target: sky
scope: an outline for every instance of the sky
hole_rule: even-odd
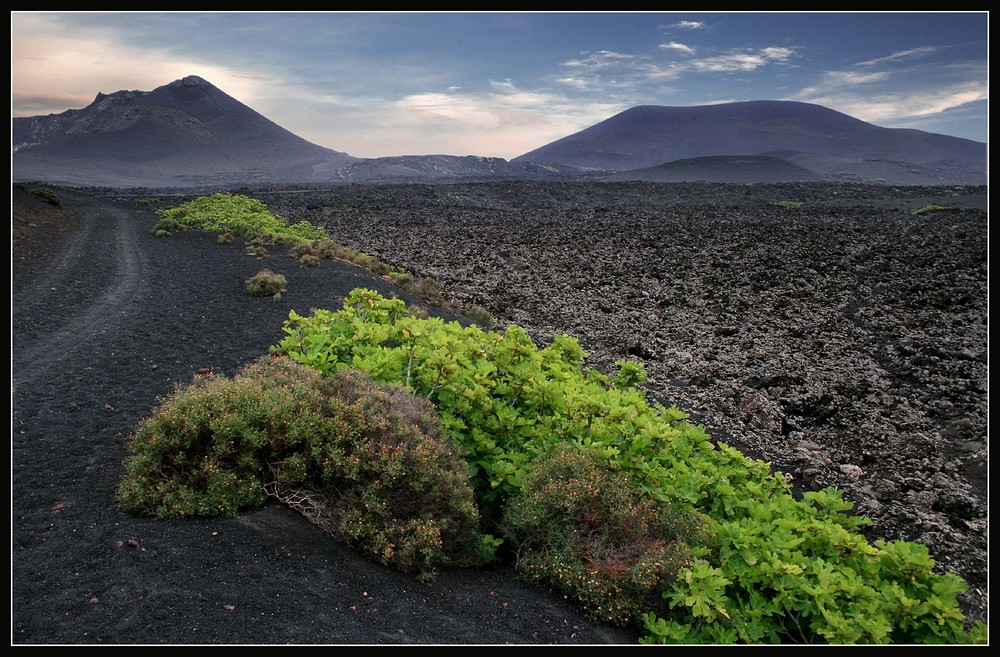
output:
[[[284,128],[313,143],[362,158],[402,155],[473,155],[511,159],[639,105],[683,107],[752,100],[787,100],[815,103],[886,128],[910,128],[988,142],[988,12],[797,12],[240,12],[11,12],[11,117],[45,115],[86,107],[101,93],[129,90],[148,91],[195,74]]]

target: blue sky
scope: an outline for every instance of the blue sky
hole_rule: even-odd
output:
[[[97,94],[127,89],[148,91],[188,75],[198,75],[281,126],[314,143],[359,157],[424,154],[477,155],[510,159],[638,105],[690,106],[749,100],[792,100],[816,103],[883,127],[920,129],[986,142],[988,138],[988,12],[831,13],[717,12],[478,12],[178,13],[11,12],[12,116],[44,115],[87,106]]]

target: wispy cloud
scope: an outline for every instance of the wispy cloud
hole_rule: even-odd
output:
[[[631,54],[609,51],[597,51],[586,55],[580,58],[572,59],[564,62],[563,66],[574,68],[598,69],[618,65],[624,62],[632,61],[636,58]]]
[[[690,61],[686,66],[692,70],[703,72],[718,72],[749,71],[757,69],[772,63],[787,61],[794,53],[794,49],[781,47],[768,47],[756,51],[732,52],[721,55]]]
[[[988,100],[988,86],[978,81],[969,81],[931,89],[926,88],[903,91],[880,93],[860,93],[855,90],[839,89],[822,90],[814,88],[804,90],[796,99],[826,106],[870,122],[883,122],[890,119],[896,122],[942,113],[959,108],[969,103]]]
[[[694,30],[701,29],[705,27],[705,23],[698,21],[683,21],[679,21],[669,26],[680,29],[687,29]]]
[[[909,59],[928,56],[938,51],[936,47],[919,47],[893,53],[887,56],[873,59],[858,63],[858,66],[873,66],[896,61]]]
[[[676,42],[668,42],[670,43],[661,44],[658,46],[660,49],[677,51],[686,54],[693,54],[694,50],[693,48],[684,44]]]

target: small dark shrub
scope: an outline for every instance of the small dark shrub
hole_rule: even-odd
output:
[[[315,251],[311,243],[305,242],[301,242],[296,244],[290,249],[289,254],[292,257],[298,259],[305,255],[315,255]]]
[[[154,226],[151,232],[160,237],[168,236],[174,232],[180,231],[184,229],[184,227],[177,219],[171,218],[161,218]]]
[[[315,241],[314,246],[315,252],[322,257],[329,259],[336,259],[340,257],[341,248],[334,240],[327,238],[326,238]]]
[[[36,197],[54,206],[61,207],[62,205],[61,201],[57,195],[49,189],[40,188],[32,190],[31,194]]]
[[[286,291],[287,280],[283,275],[278,274],[267,268],[261,270],[251,277],[245,280],[245,287],[250,295],[262,297],[269,296],[279,299],[282,294]]]
[[[496,321],[490,312],[484,307],[480,305],[474,305],[464,310],[464,313],[467,318],[484,330],[488,331],[494,329],[496,325]]]
[[[597,621],[623,626],[640,623],[642,615],[654,609],[666,616],[667,604],[660,594],[670,587],[680,569],[691,564],[691,547],[703,541],[694,517],[675,512],[668,504],[653,500],[633,487],[624,473],[583,448],[565,444],[540,460],[529,474],[523,489],[508,502],[502,522],[505,536],[517,551],[516,569],[529,579],[551,586],[577,601]]]

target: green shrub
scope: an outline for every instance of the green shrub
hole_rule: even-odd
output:
[[[311,242],[299,242],[290,249],[289,254],[292,257],[298,259],[305,255],[317,255]]]
[[[41,200],[54,206],[61,207],[62,205],[61,199],[53,192],[49,189],[43,188],[40,188],[32,190],[31,194]]]
[[[177,388],[139,428],[130,441],[124,474],[115,495],[126,512],[163,518],[227,515],[262,505],[268,494],[290,505],[318,526],[381,563],[429,579],[440,565],[481,565],[490,559],[496,542],[482,534],[466,464],[443,431],[432,406],[397,387],[377,385],[363,372],[347,371],[323,379],[317,372],[284,358],[265,357],[244,368],[234,378],[198,376],[190,386]]]
[[[565,594],[579,603],[593,620],[620,626],[640,626],[643,615],[651,610],[669,611],[661,593],[672,585],[682,567],[689,567],[693,560],[691,546],[705,541],[706,536],[699,528],[698,515],[674,510],[671,505],[651,499],[633,487],[624,471],[585,448],[565,443],[536,463],[519,493],[512,497],[503,514],[504,535],[517,551],[516,570],[526,578]]]
[[[225,245],[226,244],[231,244],[233,240],[233,235],[229,232],[223,232],[218,235],[217,239],[217,243]]]
[[[327,375],[349,368],[365,369],[377,381],[394,382],[435,403],[444,427],[466,454],[484,521],[490,521],[510,501],[522,495],[540,462],[564,444],[582,445],[619,470],[642,501],[664,506],[671,516],[703,517],[710,541],[692,550],[693,559],[661,593],[666,606],[658,601],[642,617],[646,643],[979,643],[986,639],[986,626],[979,622],[966,632],[957,598],[968,586],[953,574],[937,574],[924,546],[904,541],[868,543],[860,530],[869,520],[849,513],[852,507],[835,488],[808,493],[797,501],[783,475],[710,436],[678,409],[650,403],[638,386],[646,381],[641,363],[618,361],[616,373],[602,373],[586,366],[586,354],[571,336],[555,335],[550,345],[540,350],[522,327],[511,326],[501,335],[431,317],[418,319],[400,299],[388,299],[371,290],[354,289],[339,312],[316,310],[310,318],[291,312],[284,328],[287,337],[272,348]],[[636,591],[613,603],[592,597],[580,601],[590,607],[610,605],[615,618],[634,615]],[[573,563],[573,554],[560,553],[537,564],[548,577],[559,563]],[[568,538],[556,540],[562,546],[575,544]]]
[[[949,209],[939,205],[931,204],[923,206],[912,211],[912,215],[917,215],[941,211]]]
[[[308,268],[314,268],[320,266],[320,261],[319,257],[311,254],[306,254],[299,257],[300,266]]]
[[[246,245],[245,249],[246,253],[250,255],[254,255],[258,257],[262,257],[267,255],[268,252],[265,246],[259,245],[251,245]]]
[[[248,293],[253,296],[264,297],[268,296],[278,299],[286,290],[287,280],[283,275],[278,274],[267,268],[261,270],[249,278],[245,280],[245,287]]]
[[[292,224],[282,217],[272,214],[262,202],[243,195],[218,193],[210,196],[200,197],[173,208],[161,211],[161,217],[175,219],[187,227],[212,232],[228,232],[245,237],[249,240],[259,239],[269,243],[281,242],[280,246],[289,246],[301,240],[310,241],[326,237],[325,230],[315,227],[304,221]]]
[[[173,233],[183,230],[184,226],[178,221],[172,218],[162,218],[152,227],[151,232],[159,237],[168,236]]]
[[[338,259],[340,256],[341,247],[333,240],[328,238],[324,238],[314,241],[313,247],[317,254],[328,259]]]

